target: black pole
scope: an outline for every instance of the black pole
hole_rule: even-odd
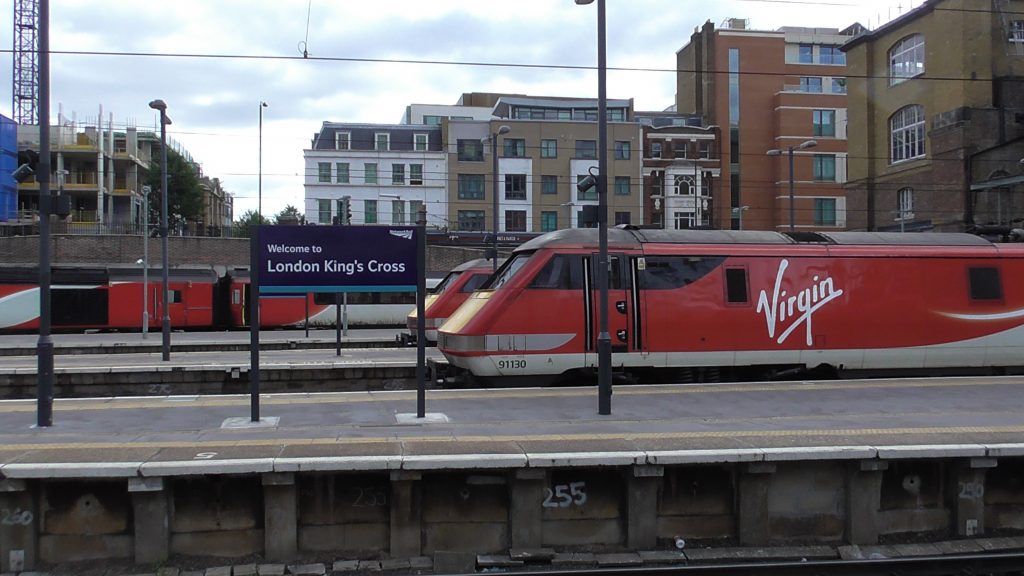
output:
[[[304,294],[305,314],[305,337],[308,338],[309,336],[309,294]]]
[[[609,268],[607,228],[608,210],[607,187],[607,165],[608,161],[607,128],[605,0],[598,0],[598,84],[599,174],[597,183],[599,199],[598,217],[599,223],[599,258],[597,276],[599,291],[598,381],[599,395],[599,415],[611,415],[611,397],[612,393],[611,374],[611,341],[608,326],[608,280]]]
[[[498,177],[497,132],[491,134],[492,164],[492,206],[493,216],[492,221],[493,225],[492,248],[492,272],[496,271],[497,267],[499,218]]]
[[[336,315],[336,356],[341,356],[342,319],[341,306],[341,297],[340,293],[335,293]]]
[[[794,147],[790,146],[788,150],[789,180],[789,229],[791,233],[795,231],[795,217],[794,194],[794,176],[793,172],[794,168]]]
[[[49,184],[50,180],[49,94],[49,56],[48,23],[49,17],[48,0],[40,0],[39,5],[38,70],[39,78],[38,107],[40,139],[39,161],[37,175],[39,186],[39,244],[40,324],[37,345],[37,427],[52,427],[53,382],[54,372],[53,343],[50,336],[51,320],[50,218],[51,204]]]
[[[259,356],[260,340],[259,285],[259,251],[258,246],[260,238],[261,224],[252,228],[253,234],[250,240],[250,284],[249,303],[250,311],[249,315],[250,325],[250,386],[251,422],[260,422],[260,410],[259,401],[260,379]]]
[[[425,372],[425,311],[426,239],[425,235],[426,217],[426,210],[425,205],[420,205],[417,217],[417,303],[417,364],[416,368],[417,390],[417,418],[425,418]]]
[[[169,279],[168,244],[168,177],[167,154],[166,127],[169,122],[166,113],[166,105],[160,108],[161,126],[161,164],[162,207],[160,231],[162,239],[162,279],[163,301],[162,334],[162,361],[170,361],[170,327],[169,308],[170,302]]]

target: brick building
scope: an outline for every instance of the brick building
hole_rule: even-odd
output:
[[[875,230],[922,230],[955,231],[987,224],[1019,227],[1024,214],[1022,164],[1024,145],[1024,0],[931,0],[878,29],[855,38],[844,46],[849,64],[850,155],[848,191],[852,228]]]

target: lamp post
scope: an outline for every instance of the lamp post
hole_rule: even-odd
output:
[[[262,129],[263,109],[269,106],[267,103],[261,100],[259,108],[259,138],[258,161],[258,215],[259,224],[262,224]]]
[[[788,146],[789,184],[789,232],[795,232],[795,214],[794,191],[794,150],[801,150],[814,147],[818,144],[815,140],[808,140],[796,146]],[[772,156],[780,156],[783,152],[779,149],[767,150],[767,155]]]
[[[146,340],[148,333],[149,320],[148,305],[148,235],[149,196],[152,189],[148,186],[143,186],[142,190],[143,194],[143,256],[140,262],[143,267],[143,293],[142,334],[142,338]]]
[[[499,213],[498,184],[498,166],[497,143],[497,136],[510,133],[511,129],[508,125],[501,125],[497,132],[490,134],[488,138],[482,139],[482,142],[490,141],[492,156],[492,212],[493,217],[492,221],[493,225],[492,248],[492,271],[496,271],[497,267],[498,253]]]
[[[599,152],[597,185],[598,195],[599,260],[597,267],[597,282],[599,290],[599,332],[597,345],[598,355],[598,410],[600,415],[609,415],[611,411],[611,341],[608,329],[608,281],[609,269],[607,227],[607,127],[605,5],[605,0],[597,0],[598,64],[598,145]],[[595,0],[575,0],[577,5],[590,5]]]
[[[169,275],[168,250],[168,186],[166,128],[172,122],[166,113],[167,105],[163,100],[157,99],[149,102],[149,107],[159,111],[161,127],[161,173],[162,205],[160,226],[162,261],[162,361],[170,361]]]
[[[739,222],[739,230],[743,230],[743,213],[750,208],[749,205],[745,205],[737,207],[731,209],[734,216],[738,218]]]
[[[38,92],[37,101],[40,141],[38,170],[39,198],[39,330],[37,345],[37,427],[52,427],[54,369],[53,344],[51,336],[51,283],[50,254],[50,229],[49,224],[51,208],[50,183],[50,125],[49,106],[50,102],[49,53],[49,0],[39,0],[38,59]]]

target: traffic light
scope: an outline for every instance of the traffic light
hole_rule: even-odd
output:
[[[18,152],[18,158],[19,165],[12,175],[17,183],[22,183],[35,175],[39,159],[39,154],[33,150],[23,150]]]
[[[351,225],[352,216],[351,205],[351,200],[347,200],[345,204],[345,223]]]

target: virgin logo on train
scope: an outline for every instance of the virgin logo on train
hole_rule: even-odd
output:
[[[843,294],[843,289],[835,289],[832,277],[821,278],[815,275],[810,286],[805,287],[795,294],[790,294],[781,288],[786,270],[789,264],[787,259],[782,259],[779,265],[770,302],[766,290],[760,290],[756,313],[764,313],[769,337],[775,339],[776,331],[783,329],[776,342],[782,345],[794,330],[801,326],[805,328],[807,346],[812,346],[812,317],[816,311]]]

